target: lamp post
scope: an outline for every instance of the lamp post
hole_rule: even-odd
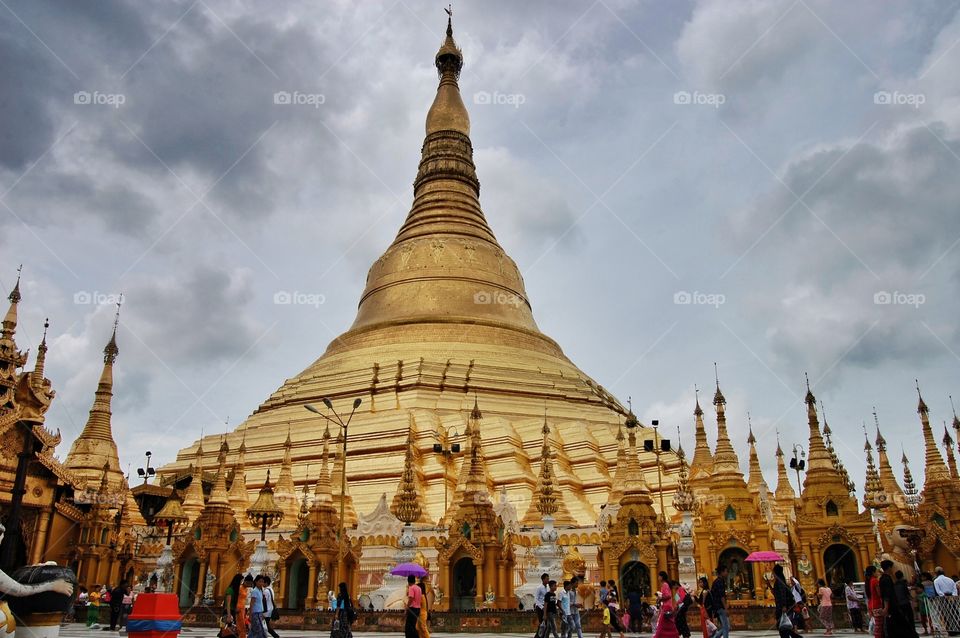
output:
[[[790,467],[796,471],[798,483],[798,496],[802,494],[802,483],[800,477],[801,471],[805,471],[805,462],[806,452],[802,445],[798,444],[794,444],[792,449],[793,455],[790,462]]]
[[[664,499],[662,485],[662,479],[661,462],[660,457],[663,452],[669,452],[671,449],[671,442],[667,439],[661,439],[658,434],[659,420],[652,420],[651,424],[655,432],[655,436],[653,440],[648,439],[644,441],[644,451],[655,453],[658,477],[658,487],[661,512],[661,522],[664,526],[666,522]],[[656,443],[659,439],[659,445]]]
[[[172,535],[175,528],[180,528],[188,522],[188,517],[182,508],[179,498],[174,491],[154,518],[154,523],[161,527],[166,526],[167,530],[166,543],[157,562],[157,566],[154,576],[156,576],[158,589],[163,592],[169,592],[172,579],[170,571],[173,563],[172,548]]]
[[[459,436],[458,432],[454,429],[451,436],[449,429],[439,426],[443,431],[443,437],[439,440],[442,442],[433,444],[433,452],[442,455],[444,470],[444,514],[443,512],[444,525],[446,525],[446,516],[448,508],[448,491],[447,470],[449,463],[453,456],[460,453],[461,447],[459,443],[450,443],[450,438],[455,438]],[[439,439],[439,435],[435,434]]]
[[[145,467],[141,468],[137,470],[139,476],[143,477],[143,484],[146,485],[150,477],[155,476],[155,469],[150,466],[152,452],[148,450],[145,454],[146,460]]]
[[[341,480],[339,528],[338,533],[338,540],[343,540],[345,528],[345,501],[346,479],[346,458],[348,427],[356,411],[363,401],[357,397],[352,404],[352,410],[345,423],[335,410],[329,398],[323,397],[321,400],[326,407],[332,412],[336,420],[332,419],[318,410],[313,406],[309,404],[305,404],[305,408],[311,412],[320,416],[328,421],[337,425],[342,429],[343,433],[342,455],[343,463],[343,469]]]

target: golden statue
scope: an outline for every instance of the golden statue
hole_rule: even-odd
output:
[[[586,564],[584,559],[575,545],[572,545],[564,558],[562,562],[563,574],[563,579],[568,580],[573,576],[578,576],[582,577],[586,571]]]

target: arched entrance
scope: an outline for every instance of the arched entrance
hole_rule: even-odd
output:
[[[476,596],[476,568],[471,558],[465,557],[457,560],[452,571],[453,581],[453,590],[452,610],[469,610],[475,608]]]
[[[749,556],[746,551],[739,547],[729,547],[719,554],[718,566],[726,566],[728,570],[727,581],[726,585],[729,597],[735,599],[753,598],[754,582],[752,565],[744,560]]]
[[[650,597],[651,591],[650,568],[645,564],[638,561],[628,561],[622,566],[620,574],[621,598],[621,602],[626,599],[626,595],[633,591],[639,592],[642,597]]]
[[[184,562],[181,573],[181,583],[179,595],[179,605],[182,607],[190,607],[194,604],[199,580],[199,560],[195,557],[191,557]]]
[[[857,560],[855,551],[849,546],[842,544],[832,544],[825,549],[823,555],[825,571],[824,579],[830,588],[836,593],[838,589],[842,590],[846,579],[849,578],[855,581],[860,580]]]
[[[288,571],[287,593],[285,602],[288,608],[300,610],[305,608],[305,600],[307,595],[308,579],[308,567],[306,559],[301,557],[291,561]]]

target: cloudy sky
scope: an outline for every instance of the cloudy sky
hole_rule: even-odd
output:
[[[467,58],[460,85],[469,109],[484,210],[499,240],[521,267],[538,323],[581,368],[624,400],[630,395],[639,415],[680,429],[691,447],[694,383],[712,393],[714,361],[718,362],[734,439],[743,445],[749,411],[771,482],[777,428],[785,448],[805,440],[804,372],[808,372],[851,474],[863,484],[862,425],[876,408],[899,472],[900,443],[923,475],[914,379],[919,377],[939,439],[951,412],[948,394],[960,395],[960,210],[960,3],[785,0],[658,2],[459,2],[455,7],[455,35]],[[2,0],[0,31],[0,286],[11,288],[18,263],[24,263],[18,344],[35,352],[44,317],[51,317],[48,373],[59,392],[47,422],[63,431],[62,456],[86,420],[119,292],[124,294],[113,423],[124,466],[138,467],[147,448],[162,463],[199,434],[237,424],[288,377],[302,370],[352,321],[368,267],[392,240],[410,205],[426,114],[438,83],[432,63],[446,19],[439,2],[77,1]]]

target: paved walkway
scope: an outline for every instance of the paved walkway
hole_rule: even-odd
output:
[[[122,638],[125,634],[99,630],[88,630],[83,624],[75,623],[62,627],[60,634],[61,638]],[[530,634],[502,633],[498,634],[486,633],[437,633],[431,633],[431,638],[482,638],[492,636],[507,638],[531,638]],[[183,638],[214,638],[216,630],[212,628],[186,627],[182,631]],[[779,634],[775,631],[733,631],[730,638],[778,638]],[[328,632],[315,632],[295,630],[278,631],[282,638],[324,638]],[[401,638],[403,633],[356,632],[356,636],[366,638]],[[867,636],[867,634],[860,634],[847,630],[836,630],[835,636]],[[649,632],[641,634],[627,634],[628,638],[650,638]],[[822,631],[813,631],[804,635],[810,638],[815,638],[823,635]],[[597,638],[591,634],[584,638]],[[694,634],[694,638],[700,638],[699,634]]]

